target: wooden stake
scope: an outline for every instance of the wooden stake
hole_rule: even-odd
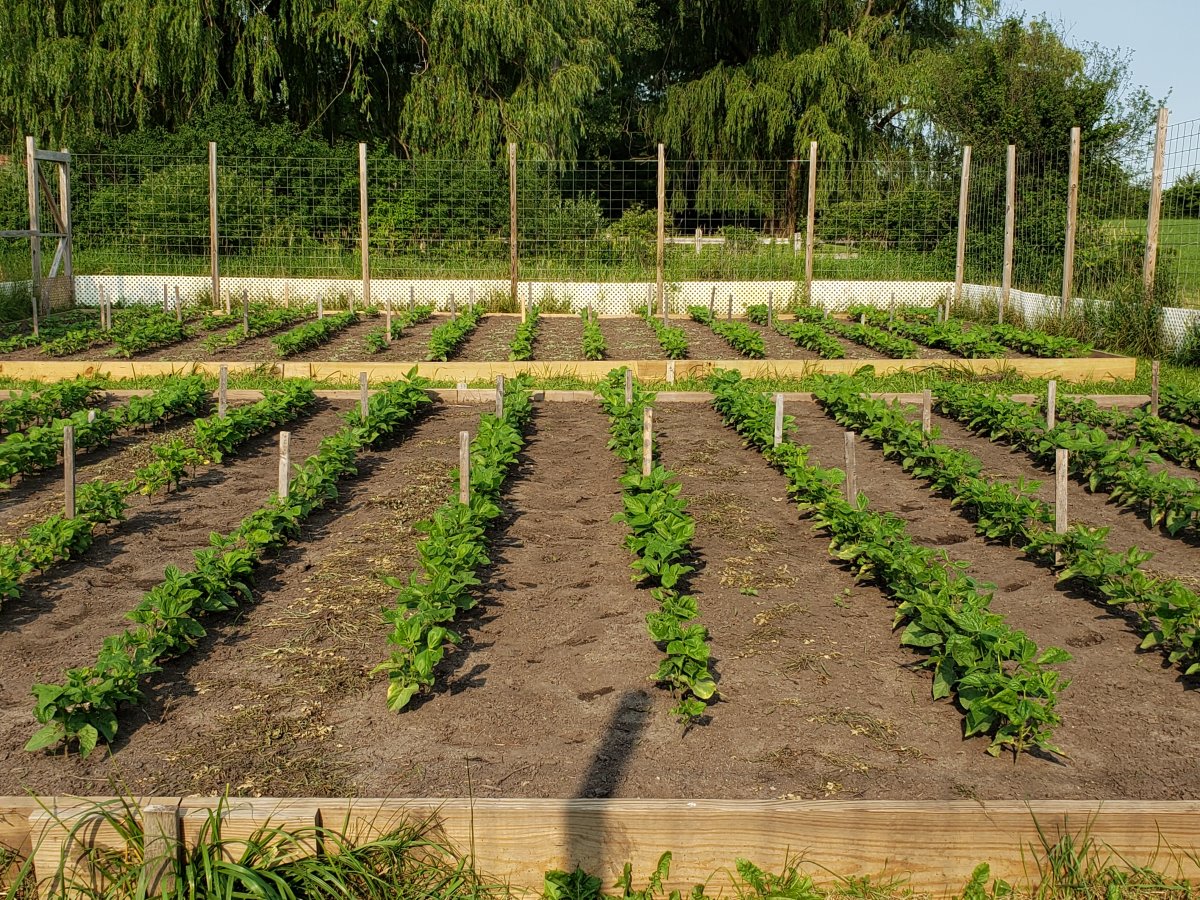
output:
[[[164,282],[163,287],[163,311],[164,315],[168,315],[170,311],[169,300],[169,291],[168,286]]]
[[[360,392],[360,413],[364,423],[368,417],[369,405],[368,372],[360,372],[359,380]]]
[[[702,245],[703,229],[698,226],[695,230],[695,251],[696,255],[700,255]]]
[[[87,421],[89,423],[93,423],[96,418],[96,410],[92,409],[88,410]]]
[[[468,307],[475,307],[475,288],[472,283],[468,288]]]
[[[461,431],[459,435],[459,502],[464,505],[469,505],[470,501],[470,435],[468,431]]]
[[[26,160],[27,192],[30,238],[32,295],[31,300],[31,329],[34,337],[39,337],[39,319],[42,290],[42,259],[40,229],[39,173],[36,142],[32,136],[26,136]]]
[[[408,307],[410,314],[415,310],[415,287],[411,284],[409,287],[409,294]]]
[[[768,291],[768,302],[767,306],[768,312],[767,328],[772,328],[774,324],[773,301],[773,291]]]
[[[249,313],[249,308],[248,289],[244,288],[242,299],[242,314],[243,334],[249,336],[250,332]]]
[[[1004,310],[1010,299],[1012,282],[1015,229],[1016,171],[1016,145],[1010,144],[1007,148],[1004,247],[1001,296],[997,320],[1002,324],[1004,320]]]
[[[643,433],[642,476],[649,476],[653,468],[653,408],[648,406],[643,409]]]
[[[806,297],[812,298],[812,291],[815,239],[815,215],[817,188],[817,163],[818,145],[815,140],[810,143],[809,162],[807,207],[807,218],[805,242],[805,283]]]
[[[110,330],[111,324],[108,315],[106,296],[104,285],[100,284],[98,287],[101,327],[105,331]]]
[[[533,282],[527,282],[526,303],[522,311],[522,321],[526,320],[529,310],[533,308],[534,304],[533,299]]]
[[[515,142],[509,142],[508,149],[510,200],[510,298],[514,307],[519,302],[518,291],[518,228],[517,205],[517,147]],[[522,321],[525,321],[526,309],[521,307]]]
[[[369,247],[368,186],[367,157],[367,144],[361,141],[358,146],[359,154],[360,242],[362,293],[364,309],[371,307],[371,285]],[[354,310],[352,293],[349,300],[349,310]]]
[[[727,319],[732,321],[733,317],[733,296],[731,292],[728,297]]]
[[[922,391],[921,410],[921,425],[923,433],[927,435],[931,432],[932,424],[932,398],[930,389],[926,389]]]
[[[855,434],[851,431],[844,432],[845,456],[845,499],[852,504],[856,503],[857,494],[855,450]]]
[[[76,472],[74,426],[66,425],[63,431],[63,452],[64,502],[64,514],[67,519],[74,519],[76,512],[75,494]]]
[[[1159,417],[1160,393],[1160,360],[1153,360],[1151,366],[1151,385],[1150,408],[1151,415],[1155,417]]]
[[[495,414],[497,418],[502,420],[504,416],[504,400],[505,384],[503,375],[498,375],[496,378]]]
[[[773,446],[779,446],[783,440],[783,418],[784,412],[783,397],[781,393],[775,393],[774,398],[775,407],[774,414]]]
[[[631,368],[626,367],[624,371],[625,404],[627,407],[632,405],[633,394],[632,379],[633,374]]]
[[[289,492],[290,470],[290,442],[291,432],[282,430],[279,435],[279,448],[278,481],[277,493],[280,499],[287,499]]]
[[[223,418],[226,414],[227,406],[228,374],[227,366],[223,365],[219,369],[218,411],[218,415]]]
[[[1053,429],[1056,425],[1056,408],[1057,386],[1056,380],[1049,380],[1047,387],[1047,397],[1046,430]]]
[[[953,290],[953,299],[956,303],[961,302],[965,272],[965,262],[968,228],[969,190],[972,150],[970,144],[963,147],[962,169],[960,179],[960,189],[956,253],[955,282]]]
[[[323,318],[324,311],[323,304],[323,295],[318,295],[316,302],[316,315],[318,320]]]
[[[1063,316],[1067,315],[1074,291],[1074,271],[1079,195],[1079,179],[1081,132],[1079,127],[1072,127],[1071,132],[1066,232],[1061,303],[1060,311]]]
[[[178,285],[175,285],[174,290],[175,309],[176,319],[177,322],[182,322],[182,306],[180,294],[180,289]]]
[[[1069,467],[1069,455],[1067,450],[1059,448],[1055,452],[1055,533],[1064,534],[1068,528],[1068,489]]]
[[[218,238],[218,189],[217,166],[217,144],[211,141],[208,146],[209,186],[209,206],[210,284],[214,309],[219,309],[221,304],[220,276]]]
[[[455,295],[452,291],[449,296],[449,305],[450,313],[452,317],[457,317],[457,307]]]
[[[1168,119],[1168,110],[1164,107],[1159,110],[1157,121],[1155,147],[1153,161],[1151,192],[1149,203],[1147,222],[1147,236],[1143,275],[1145,297],[1148,302],[1153,297],[1154,291],[1160,224],[1163,175]]]
[[[139,877],[140,896],[155,897],[174,895],[181,852],[181,820],[179,814],[179,803],[150,803],[141,808],[144,854],[144,862]]]
[[[710,319],[714,317],[715,298],[717,289],[715,283],[711,289],[708,310]]]
[[[657,152],[657,209],[656,232],[656,300],[661,310],[663,322],[667,322],[668,316],[664,292],[665,230],[665,203],[666,189],[665,146],[659,142]]]
[[[283,287],[283,299],[285,309],[290,309],[290,281],[285,280]]]
[[[666,371],[666,380],[668,384],[674,384],[676,372],[675,364],[675,360],[667,360]]]
[[[385,296],[385,340],[387,344],[391,344],[393,339],[392,332],[392,323],[393,319],[392,304],[392,293],[389,289]]]
[[[860,319],[859,323],[861,327],[866,325],[866,318],[865,313],[860,313]]]

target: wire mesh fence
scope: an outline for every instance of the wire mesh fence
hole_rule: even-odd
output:
[[[540,284],[537,301],[552,302],[555,285],[639,286],[628,295],[643,299],[658,270],[658,160],[517,161],[514,186],[506,160],[399,159],[380,152],[370,154],[366,168],[368,243],[375,303],[399,288],[386,282],[456,282],[497,309],[511,309],[511,223],[515,214],[519,282]],[[887,158],[818,161],[814,174],[807,159],[771,161],[667,160],[663,170],[663,277],[667,283],[728,282],[805,286],[809,239],[809,192],[813,190],[811,276],[819,282],[884,282],[918,291],[955,280],[962,160],[957,153],[934,158],[900,154]],[[323,282],[322,290],[354,297],[363,274],[359,162],[348,148],[322,158],[249,158],[218,155],[216,167],[216,253],[222,278]],[[208,277],[212,257],[209,159],[204,147],[192,154],[169,156],[72,155],[71,180],[76,274],[88,275]],[[1120,159],[1083,153],[1080,169],[1074,296],[1104,299],[1139,288],[1145,254],[1150,158],[1142,147]],[[1016,159],[1012,288],[1055,296],[1062,290],[1070,156],[1065,150],[1022,153]],[[1175,124],[1168,134],[1157,294],[1167,304],[1200,305],[1200,125],[1200,121]],[[968,172],[965,282],[997,288],[1003,281],[1008,170],[1005,148],[975,148]],[[21,280],[22,241],[0,240],[0,281]],[[18,160],[0,176],[0,212],[19,204],[7,196],[25,188]],[[259,292],[281,298],[275,284]]]

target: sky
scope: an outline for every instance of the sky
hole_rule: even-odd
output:
[[[1097,43],[1103,46],[1130,51],[1133,80],[1145,86],[1155,99],[1166,98],[1172,124],[1200,118],[1200,87],[1197,83],[1197,41],[1200,36],[1200,0],[1076,0],[1009,0],[1006,7],[1025,10],[1026,18],[1045,16],[1052,22],[1061,25],[1070,44]]]

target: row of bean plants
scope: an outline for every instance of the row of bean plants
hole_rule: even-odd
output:
[[[1064,396],[1057,399],[1056,414],[1059,418],[1101,428],[1120,437],[1134,437],[1141,448],[1154,452],[1185,467],[1200,468],[1200,434],[1185,425],[1152,415],[1144,408],[1133,409],[1127,412],[1115,409],[1105,410],[1089,398]],[[1045,398],[1040,407],[1045,410]]]
[[[1005,323],[990,325],[987,330],[994,339],[1010,348],[1034,356],[1045,358],[1086,357],[1092,350],[1092,345],[1081,342],[1069,337],[1049,335],[1043,332],[1024,329]]]
[[[1019,480],[1012,484],[990,481],[982,476],[983,462],[973,454],[938,443],[936,430],[927,436],[918,423],[909,420],[897,403],[891,406],[863,395],[855,384],[843,379],[819,386],[813,395],[841,424],[854,428],[879,445],[884,453],[970,515],[979,536],[1021,548],[1029,558],[1049,567],[1061,562],[1059,581],[1130,615],[1143,638],[1143,649],[1156,647],[1189,675],[1200,671],[1200,596],[1177,580],[1150,575],[1141,568],[1154,555],[1134,547],[1120,553],[1107,547],[1108,530],[1077,523],[1060,535],[1053,530],[1053,508],[1036,498],[1037,484]]]
[[[13,433],[38,424],[47,424],[56,419],[65,417],[95,404],[100,398],[100,387],[93,379],[79,378],[52,384],[36,391],[13,392],[8,399],[0,403],[0,433]]]
[[[322,441],[317,452],[306,460],[289,484],[288,498],[273,497],[226,535],[212,535],[210,547],[195,551],[195,566],[189,573],[168,566],[162,582],[150,590],[127,617],[134,626],[105,640],[94,664],[68,670],[61,683],[34,685],[35,717],[42,726],[25,746],[30,752],[61,744],[87,755],[102,741],[110,744],[117,735],[119,707],[142,701],[145,680],[167,661],[188,652],[205,634],[202,618],[233,610],[252,601],[256,570],[268,556],[299,536],[304,519],[338,498],[338,481],[356,473],[356,456],[364,449],[382,442],[430,405],[423,381],[412,378],[394,382],[371,396],[365,420],[357,409],[348,414],[346,426]]]
[[[1143,508],[1150,528],[1162,525],[1170,536],[1194,536],[1200,533],[1200,484],[1196,480],[1153,471],[1150,466],[1163,461],[1157,453],[1140,446],[1137,437],[1110,438],[1104,429],[1064,420],[1048,431],[1039,410],[1003,396],[960,385],[946,384],[939,389],[935,404],[938,410],[963,423],[969,430],[1018,448],[1044,466],[1054,466],[1056,448],[1069,450],[1070,473],[1081,478],[1091,492],[1106,491],[1118,505]]]
[[[249,329],[247,330],[240,317],[236,325],[229,329],[218,333],[211,334],[203,340],[202,345],[206,351],[210,352],[234,348],[251,339],[267,335],[286,327],[294,325],[310,317],[311,313],[307,309],[278,307],[267,303],[257,303],[251,305],[248,318]]]
[[[775,329],[783,336],[790,339],[800,347],[818,353],[822,359],[845,359],[846,353],[840,342],[830,335],[826,327],[810,321],[802,321],[784,322],[776,320]]]
[[[524,432],[533,411],[528,378],[520,376],[507,382],[502,419],[489,412],[481,416],[478,431],[470,446],[470,501],[463,505],[457,493],[437,510],[431,519],[416,527],[428,536],[418,544],[419,569],[405,579],[389,577],[383,580],[398,591],[393,607],[383,614],[393,628],[387,640],[397,649],[373,671],[385,673],[389,680],[387,705],[394,713],[404,710],[418,694],[432,692],[438,667],[448,644],[458,644],[462,638],[448,627],[459,614],[475,607],[479,601],[471,590],[481,584],[476,572],[491,561],[487,557],[488,527],[502,514],[498,503],[507,477],[516,464],[525,440]]]
[[[29,476],[57,464],[62,451],[64,427],[73,426],[76,450],[93,450],[106,446],[118,431],[131,428],[150,428],[180,416],[199,414],[209,402],[209,393],[201,377],[191,377],[172,383],[148,396],[132,398],[125,406],[93,413],[81,409],[64,418],[54,420],[45,425],[32,426],[25,431],[8,434],[0,443],[0,488],[9,486],[16,476]]]
[[[527,308],[525,321],[518,324],[513,338],[510,344],[509,361],[525,361],[533,359],[534,349],[539,327],[539,309],[536,304]]]
[[[1200,428],[1200,390],[1189,391],[1174,385],[1167,385],[1162,388],[1160,402],[1160,415],[1173,421]]]
[[[607,350],[606,341],[594,312],[585,308],[581,313],[583,325],[582,353],[585,360],[604,360]]]
[[[57,513],[31,527],[20,539],[0,547],[0,604],[19,598],[21,580],[34,571],[45,572],[53,565],[78,557],[92,546],[97,529],[124,519],[128,497],[135,493],[148,496],[179,485],[189,468],[220,461],[252,439],[303,414],[317,400],[310,386],[302,382],[288,382],[279,390],[269,391],[257,404],[229,409],[224,417],[216,415],[194,421],[190,442],[178,437],[153,448],[154,459],[133,472],[129,479],[110,481],[97,479],[78,486],[74,519]]]
[[[730,320],[718,320],[704,306],[689,306],[688,311],[689,315],[694,321],[707,326],[719,336],[732,348],[740,354],[748,358],[761,359],[765,357],[766,353],[764,340],[761,334],[743,322]]]
[[[696,597],[685,592],[687,576],[696,569],[686,561],[692,556],[691,544],[695,531],[695,520],[686,512],[687,501],[680,496],[681,486],[675,473],[656,463],[648,476],[642,474],[643,438],[642,424],[644,410],[653,404],[655,395],[634,385],[632,403],[625,404],[624,369],[612,372],[598,390],[601,405],[610,419],[610,447],[627,468],[621,479],[623,512],[615,518],[630,530],[625,543],[634,556],[633,579],[648,588],[659,609],[645,617],[650,636],[666,653],[652,680],[670,688],[677,702],[672,711],[685,726],[703,717],[708,704],[718,698],[716,683],[709,670],[710,651],[707,628],[697,620],[700,614]]]
[[[799,307],[794,310],[797,322],[808,324],[807,328],[786,330],[777,324],[779,331],[790,337],[799,334],[808,341],[799,345],[821,352],[818,345],[821,339],[812,335],[812,326],[818,326],[823,331],[876,351],[890,358],[917,358],[920,350],[914,342],[889,332],[875,323],[888,321],[888,317],[879,310],[872,308],[872,316],[866,317],[866,323],[845,323],[832,318],[823,311],[813,307]],[[835,344],[840,352],[841,347],[835,339],[823,345],[832,353]],[[840,356],[821,354],[825,358],[844,358],[844,350]]]
[[[44,318],[39,321],[39,334],[35,337],[31,332],[7,333],[0,341],[0,354],[37,347],[49,341],[54,340],[76,330],[87,328],[98,321],[98,311],[93,308],[80,307]]]
[[[430,336],[428,351],[428,359],[432,361],[447,361],[474,330],[483,316],[483,307],[477,304],[465,308],[450,320],[434,328]]]
[[[355,311],[343,311],[305,322],[272,338],[271,342],[278,357],[285,358],[320,346],[331,340],[339,333],[360,321],[360,314]]]
[[[651,314],[648,307],[642,307],[639,311],[642,317],[648,322],[655,332],[658,342],[666,357],[675,360],[686,358],[688,353],[688,344],[686,334],[683,329],[663,323],[659,318]]]
[[[774,406],[768,398],[746,385],[737,373],[723,373],[714,382],[714,407],[746,440],[784,473],[796,503],[831,539],[830,554],[850,566],[859,580],[874,582],[897,602],[896,625],[904,624],[901,643],[926,656],[924,665],[933,671],[932,697],[954,699],[964,712],[964,736],[990,735],[989,753],[997,755],[1005,748],[1017,753],[1034,749],[1057,751],[1051,737],[1061,720],[1056,710],[1059,695],[1066,683],[1053,666],[1070,658],[1066,652],[1054,647],[1041,651],[1025,633],[1014,629],[990,609],[991,593],[963,572],[965,563],[948,563],[939,552],[912,542],[902,518],[872,511],[861,493],[853,503],[843,498],[843,471],[818,467],[808,460],[808,448],[787,441],[773,446]]]

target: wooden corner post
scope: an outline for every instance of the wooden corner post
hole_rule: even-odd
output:
[[[972,149],[971,145],[965,145],[963,149],[958,214],[955,273],[955,281],[952,298],[955,305],[961,304],[964,280],[969,211],[969,195]]]
[[[365,142],[359,142],[358,149],[360,219],[360,245],[362,280],[362,298],[364,309],[371,308],[371,284],[369,250],[368,195],[367,166],[367,146]],[[349,300],[350,312],[354,309],[352,293]],[[388,339],[390,342],[390,323],[389,321]]]
[[[815,216],[817,189],[817,173],[818,143],[814,140],[810,144],[807,201],[807,211],[805,245],[805,287],[806,297],[811,303],[814,262],[815,238]]]
[[[508,142],[508,167],[509,171],[510,229],[509,241],[510,249],[510,301],[515,307],[520,301],[518,294],[518,280],[519,276],[518,249],[517,176],[517,146],[515,142]],[[527,311],[523,303],[521,307],[522,321],[525,321]]]
[[[218,189],[217,166],[217,143],[208,142],[209,212],[210,275],[213,309],[219,309],[221,304],[219,257],[218,242]]]
[[[664,282],[665,246],[666,168],[665,163],[665,148],[663,142],[657,145],[657,209],[656,232],[656,299],[664,322],[668,321],[669,315],[666,302]]]
[[[1147,220],[1147,235],[1143,274],[1145,301],[1152,301],[1154,293],[1160,223],[1163,175],[1168,121],[1168,110],[1164,107],[1158,112],[1152,174],[1152,181]]]
[[[1012,285],[1014,247],[1015,237],[1016,169],[1016,144],[1009,144],[1007,149],[1006,166],[1005,216],[1003,262],[1001,296],[998,312],[998,322],[1004,323],[1004,311],[1010,300]]]
[[[32,136],[26,136],[26,165],[30,239],[32,296],[31,305],[31,321],[32,333],[36,338],[39,334],[39,316],[42,291],[42,262],[40,228],[40,208],[38,188],[38,169],[37,150],[35,140]]]
[[[1071,131],[1067,209],[1066,236],[1064,251],[1063,280],[1062,284],[1061,313],[1063,317],[1067,315],[1074,293],[1074,273],[1079,195],[1081,132],[1080,127],[1073,127]]]

